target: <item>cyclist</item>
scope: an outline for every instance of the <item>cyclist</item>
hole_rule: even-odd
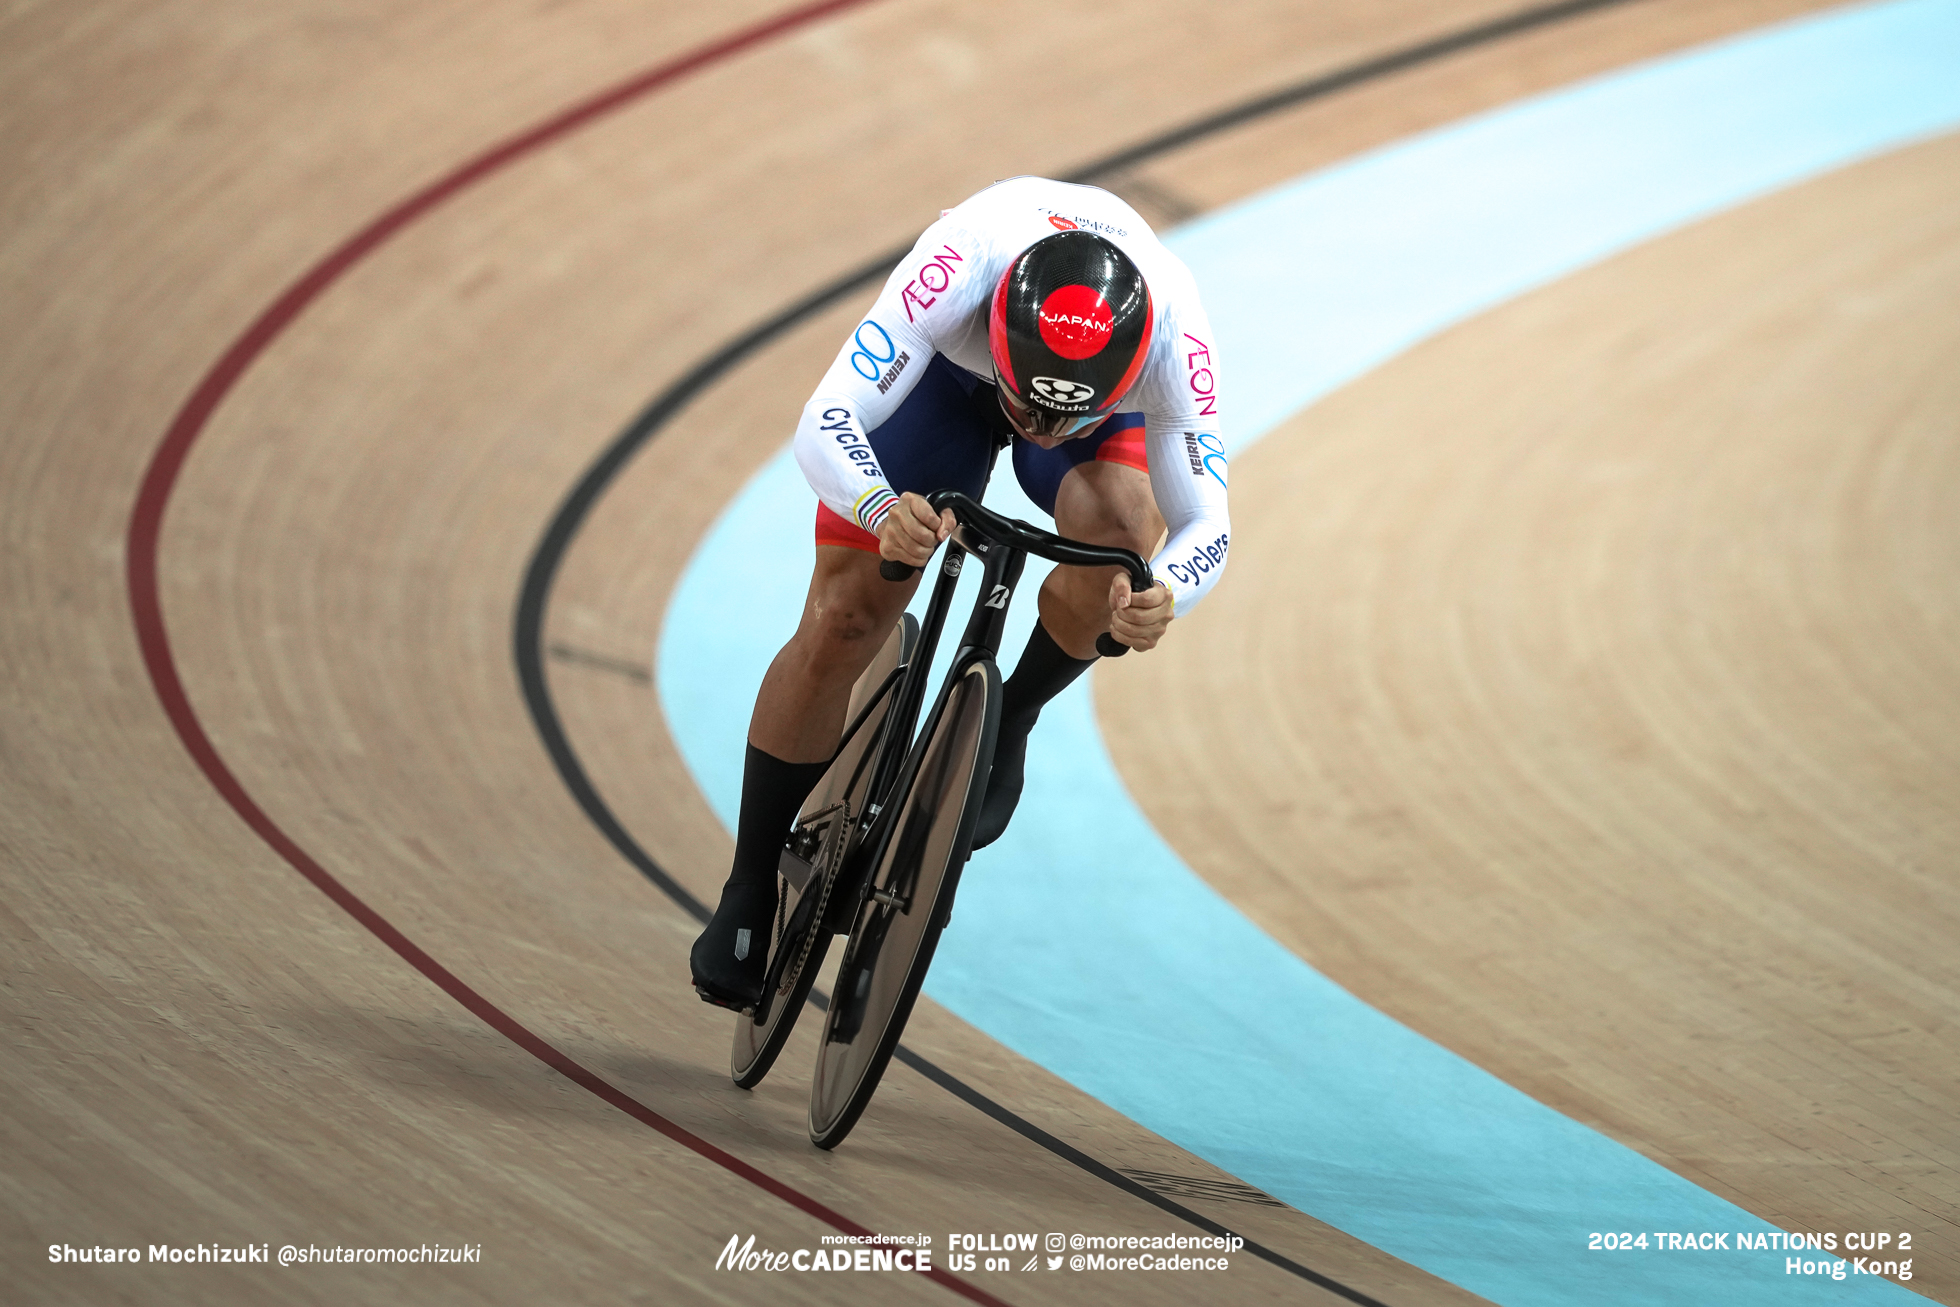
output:
[[[1154,648],[1175,616],[1187,614],[1220,575],[1227,551],[1226,460],[1218,416],[1218,370],[1211,332],[1190,273],[1128,205],[1102,189],[1027,176],[995,184],[942,214],[898,266],[805,405],[794,439],[796,459],[816,494],[817,561],[799,628],[766,672],[750,724],[734,864],[714,915],[691,951],[692,980],[704,1000],[741,1009],[758,999],[776,902],[777,860],[787,830],[836,748],[852,688],[919,584],[885,582],[877,572],[881,558],[923,567],[955,526],[951,513],[934,514],[923,495],[947,487],[981,498],[997,451],[1010,445],[1017,480],[1066,537],[1129,548],[1151,559],[1157,585],[1138,595],[1121,569],[1055,568],[1039,589],[1039,622],[1004,688],[1000,733],[974,847],[984,847],[1002,833],[1020,797],[1027,738],[1043,705],[1090,667],[1101,632],[1139,651]]]

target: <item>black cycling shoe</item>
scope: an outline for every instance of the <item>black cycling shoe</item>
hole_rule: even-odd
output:
[[[754,1008],[760,998],[777,901],[775,878],[761,884],[725,886],[714,915],[691,949],[690,964],[694,988],[704,1001],[739,1011]]]
[[[977,851],[991,844],[1003,834],[1017,806],[1024,785],[1024,767],[1028,738],[1036,720],[1036,715],[1021,720],[1003,719],[1000,726],[981,814],[976,826],[973,849]]]

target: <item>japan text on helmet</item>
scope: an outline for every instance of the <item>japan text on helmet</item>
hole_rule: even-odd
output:
[[[1016,256],[1000,280],[992,302],[989,328],[990,346],[1003,403],[1024,433],[1051,437],[1072,435],[1111,413],[1140,372],[1150,344],[1154,315],[1148,287],[1134,263],[1110,240],[1088,231],[1070,230],[1040,239]]]

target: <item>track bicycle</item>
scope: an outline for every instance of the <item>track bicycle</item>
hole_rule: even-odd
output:
[[[990,770],[1000,716],[1001,679],[996,662],[1008,608],[1029,553],[1061,565],[1122,567],[1139,594],[1154,583],[1144,559],[1128,549],[1082,544],[994,512],[961,492],[942,490],[928,497],[934,511],[952,510],[958,524],[949,539],[922,623],[905,612],[853,689],[843,740],[824,775],[804,803],[779,859],[778,900],[761,998],[737,1019],[731,1061],[734,1083],[750,1089],[765,1077],[786,1042],[835,935],[846,936],[835,989],[825,1007],[809,1111],[809,1138],[820,1148],[833,1149],[849,1134],[875,1091],[917,999],[968,857]],[[915,736],[933,657],[967,557],[985,568],[971,616],[938,694]],[[917,569],[886,559],[879,570],[888,581],[906,581]],[[1098,653],[1119,657],[1127,649],[1105,632],[1097,641]]]

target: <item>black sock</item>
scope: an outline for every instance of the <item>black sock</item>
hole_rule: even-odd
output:
[[[747,748],[735,855],[727,886],[733,887],[774,883],[784,842],[805,798],[822,777],[829,763],[788,763],[749,744]]]
[[[1044,626],[1038,621],[1011,677],[1004,683],[1002,719],[1004,728],[1009,722],[1031,726],[1043,706],[1075,680],[1097,660],[1093,657],[1085,660],[1071,657],[1057,645]]]

